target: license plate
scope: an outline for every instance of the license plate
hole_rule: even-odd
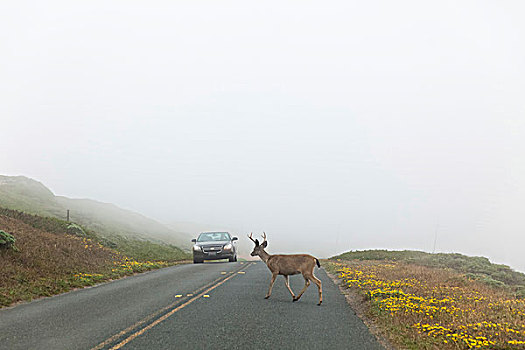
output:
[[[216,255],[216,252],[209,252],[209,255],[212,256]]]

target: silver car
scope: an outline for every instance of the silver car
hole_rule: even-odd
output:
[[[193,249],[193,259],[194,263],[201,263],[205,260],[211,260],[228,259],[230,263],[237,261],[237,248],[235,242],[238,238],[237,237],[233,237],[227,232],[202,232],[197,239],[191,239],[194,244]]]

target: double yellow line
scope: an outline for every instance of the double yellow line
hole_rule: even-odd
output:
[[[180,300],[169,305],[144,318],[138,322],[116,334],[102,342],[90,350],[100,350],[112,343],[113,343],[125,335],[145,324],[148,325],[137,330],[116,345],[110,348],[112,350],[116,350],[120,349],[125,345],[137,337],[165,320],[178,311],[192,303],[214,289],[236,276],[238,272],[254,263],[248,263],[244,266],[235,270],[227,277],[221,277],[204,286],[199,288],[190,294],[196,295],[179,306]],[[168,310],[170,310],[159,318],[155,318]],[[153,319],[155,319],[152,323],[147,323]]]

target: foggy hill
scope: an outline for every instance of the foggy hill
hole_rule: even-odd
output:
[[[80,224],[94,231],[101,236],[109,238],[113,236],[122,236],[130,238],[151,240],[174,244],[183,248],[188,248],[191,244],[191,235],[177,230],[172,227],[168,227],[154,220],[132,211],[123,209],[111,204],[88,199],[73,199],[61,196],[55,196],[52,191],[39,182],[23,176],[0,176],[0,206],[30,213],[66,219],[66,210],[70,209],[70,220]]]

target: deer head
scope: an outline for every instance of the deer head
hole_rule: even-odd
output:
[[[254,242],[255,246],[252,252],[251,251],[251,256],[260,256],[261,254],[267,246],[266,235],[263,231],[263,237],[264,241],[260,245],[258,239],[253,239],[252,234],[251,232],[250,235],[247,236]]]

